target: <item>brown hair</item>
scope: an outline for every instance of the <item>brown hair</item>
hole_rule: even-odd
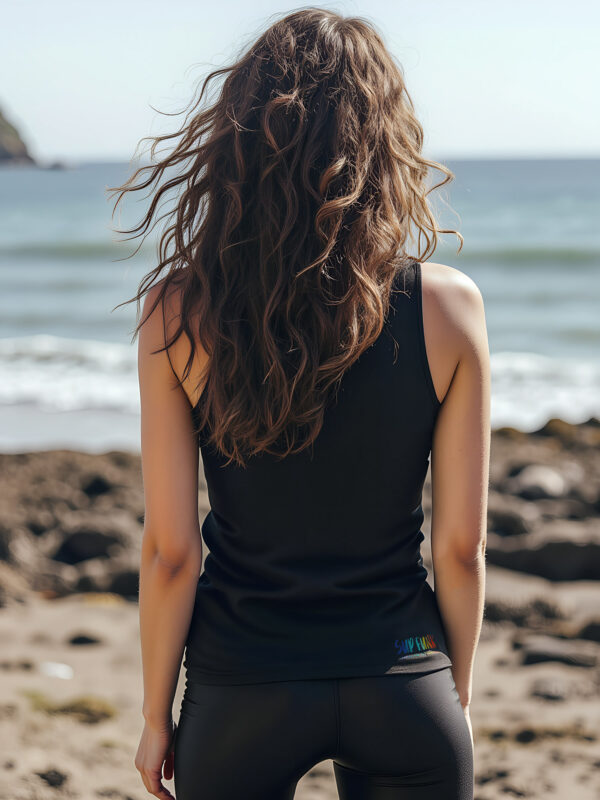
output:
[[[235,63],[209,73],[178,132],[152,138],[151,157],[160,141],[180,138],[168,156],[137,169],[123,186],[108,188],[122,195],[156,184],[150,207],[139,225],[122,233],[147,231],[162,196],[173,189],[182,190],[159,242],[159,265],[142,278],[135,296],[139,316],[140,299],[167,266],[153,309],[164,300],[170,283],[180,287],[181,316],[170,340],[158,352],[168,349],[184,331],[192,347],[181,382],[190,374],[198,337],[208,356],[204,387],[196,408],[198,428],[232,462],[245,466],[245,456],[266,452],[282,458],[312,444],[321,429],[326,405],[345,372],[382,332],[395,275],[413,260],[406,251],[413,224],[426,243],[416,256],[423,262],[435,251],[439,233],[454,233],[463,241],[459,232],[438,228],[426,196],[455,177],[449,169],[422,156],[423,133],[399,67],[371,23],[360,17],[345,17],[328,10],[310,7],[292,12],[273,23]],[[211,79],[227,75],[215,102],[197,110]],[[428,190],[426,180],[429,166],[440,170],[446,177]],[[189,161],[184,170],[159,183],[166,170]],[[136,177],[148,169],[151,175],[136,185]]]

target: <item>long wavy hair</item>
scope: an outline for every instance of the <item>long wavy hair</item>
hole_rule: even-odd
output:
[[[181,313],[161,352],[185,333],[192,347],[180,383],[188,377],[199,340],[208,358],[196,388],[203,388],[194,412],[196,429],[231,462],[245,467],[247,457],[264,452],[282,458],[311,446],[321,429],[325,410],[344,373],[382,333],[388,311],[393,283],[398,273],[415,259],[424,261],[435,251],[439,233],[457,234],[462,249],[463,237],[457,231],[438,228],[426,196],[455,177],[447,167],[422,157],[423,132],[404,82],[403,73],[372,23],[360,17],[345,17],[326,9],[307,7],[276,20],[233,64],[209,72],[178,131],[152,138],[151,163],[138,168],[124,185],[106,189],[119,194],[113,212],[124,194],[154,186],[150,207],[138,226],[120,232],[138,235],[148,232],[162,196],[176,189],[176,199],[159,243],[159,264],[142,278],[135,297],[139,319],[141,297],[156,283],[158,287],[152,311],[171,289],[179,292]],[[201,105],[211,80],[225,76],[215,101]],[[175,138],[170,154],[156,160],[156,145]],[[428,168],[444,173],[441,182],[427,188]],[[418,231],[416,257],[408,255],[408,244],[415,241],[412,226]],[[138,320],[133,335],[134,339],[145,320]],[[164,171],[179,168],[168,180]]]

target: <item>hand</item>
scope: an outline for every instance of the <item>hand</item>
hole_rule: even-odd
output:
[[[465,716],[470,734],[472,747],[474,752],[474,740],[471,720],[470,717],[470,708],[469,704],[465,704],[467,705],[462,706]]]
[[[142,777],[143,782],[148,792],[163,800],[176,800],[161,782],[161,775],[164,766],[164,780],[170,780],[173,776],[174,751],[173,747],[177,724],[172,720],[158,727],[152,726],[146,721],[142,734],[135,760],[135,765]]]

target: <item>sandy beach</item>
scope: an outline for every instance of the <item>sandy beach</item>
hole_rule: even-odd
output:
[[[0,745],[3,753],[0,771],[1,800],[45,800],[49,798],[112,798],[116,800],[141,800],[147,795],[133,763],[143,720],[137,597],[137,570],[144,511],[139,454],[118,450],[98,454],[67,449],[0,454],[2,489],[0,503]],[[536,432],[501,427],[492,434],[485,618],[476,661],[471,712],[475,742],[475,799],[482,800],[510,797],[586,800],[600,797],[600,492],[600,420],[594,418],[577,426],[555,418]],[[331,762],[323,761],[302,778],[296,795],[299,800],[337,798]],[[423,500],[426,517],[423,555],[433,585],[429,546],[430,481],[428,477]],[[204,479],[200,480],[199,506],[202,517],[209,509]],[[173,707],[177,720],[183,687],[183,669]]]

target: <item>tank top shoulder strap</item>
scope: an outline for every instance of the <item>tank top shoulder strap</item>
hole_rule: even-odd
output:
[[[402,268],[394,280],[391,302],[391,323],[394,335],[398,339],[402,339],[404,352],[411,354],[410,362],[415,366],[418,375],[423,382],[435,410],[441,405],[437,397],[429,365],[426,348],[423,319],[422,278],[422,266],[419,261],[414,260],[406,266]]]

